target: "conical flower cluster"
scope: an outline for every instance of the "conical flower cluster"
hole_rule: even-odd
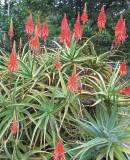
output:
[[[10,129],[12,133],[13,135],[14,133],[14,135],[18,133],[19,129],[18,125],[16,121],[17,120],[13,120],[12,124],[10,128]]]
[[[106,23],[106,17],[104,7],[103,5],[102,7],[99,14],[98,19],[97,25],[98,25],[99,32],[103,29],[105,29]]]
[[[8,68],[9,72],[16,72],[18,69],[18,65],[16,53],[16,48],[15,50],[16,46],[15,48],[15,43],[14,41],[13,46],[11,53],[9,57],[8,64]]]
[[[68,85],[68,90],[72,92],[74,92],[78,90],[78,77],[76,73],[76,65],[74,65],[73,71],[71,76],[69,77],[67,85]]]
[[[56,147],[54,151],[53,160],[65,160],[65,153],[63,143],[61,139],[60,139],[57,145],[56,146]]]
[[[119,91],[119,92],[124,95],[129,96],[130,96],[130,86],[127,87],[122,89]]]
[[[88,22],[88,17],[87,10],[86,3],[85,3],[83,11],[81,18],[81,20],[83,23],[84,24]]]
[[[30,35],[32,35],[34,32],[34,22],[33,24],[32,14],[30,12],[30,14],[27,18],[25,26],[26,33]]]
[[[125,41],[126,37],[126,27],[124,19],[123,21],[123,17],[124,16],[120,15],[120,18],[117,23],[115,29],[115,35],[114,44],[117,44],[115,45],[123,43]]]
[[[41,35],[41,28],[40,19],[38,18],[36,26],[38,38],[39,37],[40,39]]]
[[[79,40],[83,39],[82,38],[83,31],[80,23],[80,13],[78,13],[78,16],[76,22],[74,26],[74,35],[75,39]]]
[[[46,38],[48,37],[49,31],[48,26],[46,22],[44,22],[41,35],[43,39],[44,42],[46,42]]]
[[[120,64],[120,75],[122,76],[126,76],[127,75],[127,71],[126,60],[124,59]]]
[[[12,19],[11,19],[9,28],[8,32],[9,38],[10,36],[10,41],[14,36],[13,23]]]
[[[62,20],[61,27],[61,31],[60,35],[59,39],[60,37],[60,42],[64,44],[67,44],[68,47],[70,47],[71,35],[70,29],[69,28],[67,18],[65,13],[64,16]]]
[[[58,71],[61,67],[61,66],[59,54],[57,54],[56,57],[55,63],[55,67]]]
[[[40,49],[40,44],[38,35],[37,34],[33,37],[32,37],[29,43],[29,46],[32,51],[34,51],[34,53],[38,52]]]

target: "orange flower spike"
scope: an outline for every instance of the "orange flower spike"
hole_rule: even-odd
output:
[[[16,48],[15,43],[14,41],[13,46],[11,53],[9,57],[8,64],[8,68],[9,72],[16,72],[18,69],[18,65],[16,53]]]
[[[36,26],[37,30],[38,37],[40,38],[41,36],[41,29],[40,18],[38,18]]]
[[[126,39],[126,25],[124,19],[123,21],[123,17],[124,16],[120,15],[120,18],[117,23],[115,29],[115,34],[114,43],[115,45],[123,43]]]
[[[130,96],[130,86],[127,86],[129,87],[124,88],[119,91],[119,93],[127,96]]]
[[[120,75],[122,76],[126,76],[127,75],[127,71],[126,60],[124,59],[120,64]]]
[[[67,17],[65,12],[64,15],[64,16],[61,23],[61,29],[63,30],[69,27],[68,24],[68,22]]]
[[[72,92],[74,92],[78,90],[78,77],[76,73],[76,65],[74,65],[73,71],[71,76],[69,77],[67,85],[68,85],[68,90]]]
[[[58,70],[60,70],[61,66],[59,54],[57,54],[56,57],[55,64],[55,68]]]
[[[13,135],[16,135],[19,131],[18,122],[17,124],[16,118],[16,114],[14,110],[13,120],[12,124],[10,128],[11,131]]]
[[[49,30],[48,27],[47,22],[44,22],[41,35],[43,39],[44,42],[46,42],[46,40],[49,34]]]
[[[99,32],[103,29],[105,29],[106,23],[106,16],[104,8],[104,6],[102,6],[102,7],[99,14],[98,19],[97,25],[98,25]]]
[[[32,35],[34,32],[34,22],[33,24],[32,14],[30,12],[30,14],[27,18],[25,26],[26,33],[30,35]]]
[[[71,38],[71,34],[70,27],[69,29],[67,18],[65,13],[61,23],[61,32],[59,38],[60,38],[60,42],[67,45],[69,48],[70,46]]]
[[[54,151],[53,160],[65,160],[65,153],[63,143],[61,139],[58,141],[58,142]]]
[[[37,52],[40,50],[40,44],[39,40],[38,35],[34,35],[36,36],[32,37],[29,43],[29,45],[30,49],[36,53]]]
[[[16,135],[17,134],[19,130],[18,125],[16,121],[17,120],[13,120],[12,124],[10,128],[11,132],[12,132],[12,134]]]
[[[14,36],[13,23],[12,19],[11,19],[9,28],[8,32],[9,38],[10,36],[10,41]]]
[[[80,13],[78,13],[78,16],[76,22],[74,26],[74,35],[75,39],[80,40],[82,39],[83,32],[80,22]]]
[[[84,24],[88,22],[88,17],[87,10],[86,3],[85,3],[83,11],[81,18],[81,20],[83,23]]]

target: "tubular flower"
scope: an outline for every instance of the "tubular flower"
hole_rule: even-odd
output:
[[[10,40],[14,37],[13,24],[13,22],[11,18],[9,29],[8,32],[9,38],[10,36]]]
[[[25,26],[26,33],[30,35],[32,35],[34,32],[34,22],[33,24],[32,14],[30,12],[30,14],[27,18]]]
[[[102,7],[99,14],[98,19],[97,25],[98,25],[99,32],[103,29],[105,29],[106,23],[106,17],[104,7],[103,5]]]
[[[56,146],[55,150],[54,151],[53,160],[65,160],[65,155],[64,151],[65,153],[63,143],[61,139],[60,139],[57,145]]]
[[[13,120],[12,124],[10,128],[10,129],[12,133],[13,135],[14,133],[14,135],[18,133],[19,129],[18,125],[16,121],[17,120]]]
[[[126,88],[121,89],[119,92],[124,95],[129,96],[130,96],[130,87],[126,87]]]
[[[59,54],[57,54],[56,57],[55,64],[55,68],[58,70],[60,70],[61,66]]]
[[[38,37],[40,38],[41,36],[41,28],[40,19],[38,18],[36,26],[37,30]]]
[[[13,46],[11,53],[9,57],[8,64],[8,68],[9,72],[16,72],[18,69],[18,64],[17,59],[15,46],[15,42],[14,41]]]
[[[74,35],[75,39],[80,40],[81,40],[83,32],[80,22],[80,14],[78,12],[78,16],[76,22],[74,26]]]
[[[47,36],[48,38],[49,31],[48,26],[46,22],[44,22],[41,35],[45,43]]]
[[[123,21],[123,17],[124,16],[120,15],[120,18],[117,23],[115,29],[115,33],[114,44],[117,44],[115,45],[123,43],[125,41],[126,37],[126,27],[124,19]]]
[[[36,53],[37,52],[40,50],[40,44],[39,39],[37,33],[34,37],[33,36],[29,42],[29,45],[30,49]]]
[[[85,3],[83,11],[81,18],[81,20],[83,23],[84,24],[88,22],[88,17],[87,12],[86,3]]]
[[[78,90],[78,77],[76,73],[76,66],[74,65],[73,71],[71,76],[69,77],[67,85],[68,85],[68,90],[72,92],[74,92]]]
[[[125,58],[120,64],[120,75],[123,76],[127,75],[127,68]]]
[[[71,35],[70,29],[69,28],[67,18],[65,13],[61,23],[61,32],[59,38],[60,38],[60,42],[64,44],[67,44],[68,47],[70,47]]]

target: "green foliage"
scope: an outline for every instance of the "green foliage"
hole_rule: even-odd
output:
[[[74,159],[82,159],[82,160],[86,159],[87,156],[89,152],[91,152],[93,150],[97,150],[97,153],[92,156],[96,158],[96,160],[100,160],[104,157],[108,160],[108,159],[112,160],[115,158],[119,160],[125,160],[127,159],[125,155],[130,153],[130,149],[126,144],[125,146],[125,141],[129,140],[130,136],[128,127],[129,125],[127,121],[129,120],[123,121],[118,119],[122,118],[118,116],[117,112],[116,107],[112,108],[112,111],[110,115],[108,113],[107,109],[103,107],[101,109],[100,106],[98,106],[96,111],[96,115],[94,119],[88,112],[87,115],[87,120],[83,119],[84,120],[76,120],[76,121],[83,130],[84,133],[83,133],[87,140],[89,135],[92,138],[86,142],[82,142],[82,144],[77,147],[70,150],[71,151],[75,150],[79,150],[77,154],[74,157]]]

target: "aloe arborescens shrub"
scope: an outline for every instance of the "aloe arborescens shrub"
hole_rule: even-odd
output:
[[[95,159],[100,160],[104,158],[113,160],[115,158],[119,160],[125,160],[129,158],[130,149],[128,145],[128,141],[130,137],[129,128],[129,111],[128,107],[130,102],[129,95],[129,82],[124,81],[123,76],[127,74],[126,62],[123,60],[123,67],[117,61],[115,66],[110,64],[114,63],[110,59],[119,49],[113,49],[100,55],[97,54],[93,43],[93,38],[102,32],[106,24],[106,18],[103,6],[98,17],[98,26],[100,32],[84,41],[80,41],[82,37],[83,31],[80,22],[80,13],[74,27],[74,33],[72,37],[65,13],[61,26],[60,42],[65,45],[62,45],[57,42],[53,42],[56,48],[48,48],[45,43],[49,32],[46,21],[40,36],[39,26],[40,20],[35,29],[31,13],[27,19],[26,26],[26,30],[28,38],[28,42],[16,55],[15,41],[12,47],[12,36],[11,41],[12,52],[9,57],[8,51],[0,50],[0,112],[0,144],[1,148],[0,153],[0,158],[15,160],[26,159],[26,160],[38,158],[39,159],[46,159],[63,160],[78,159],[82,160],[91,159]],[[116,27],[115,38],[113,45],[123,43],[126,37],[125,22],[121,16]],[[85,12],[86,4],[81,19],[85,24],[88,20],[87,12]],[[44,46],[40,47],[39,37],[44,39]],[[125,120],[123,112],[126,108],[127,110]]]

